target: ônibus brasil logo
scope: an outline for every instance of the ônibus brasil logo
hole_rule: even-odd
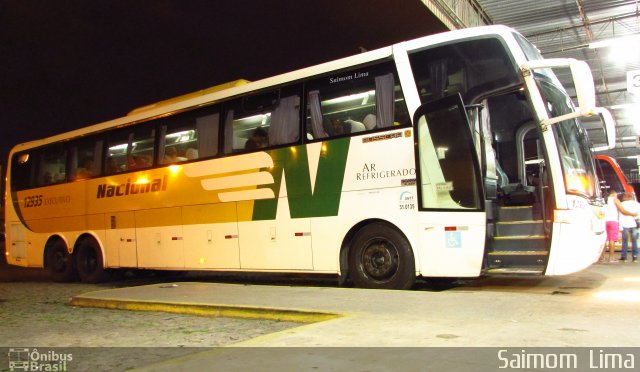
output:
[[[10,371],[68,371],[69,364],[73,359],[72,353],[60,353],[52,350],[44,351],[40,351],[35,348],[9,348],[8,354],[9,368]]]

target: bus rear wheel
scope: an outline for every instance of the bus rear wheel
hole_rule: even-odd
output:
[[[76,256],[76,265],[81,282],[88,283],[97,283],[102,282],[108,279],[107,271],[105,270],[103,262],[102,253],[96,241],[91,238],[85,238],[78,245]]]
[[[416,280],[414,257],[410,244],[399,231],[385,223],[372,223],[360,229],[357,233],[352,243],[349,258],[349,271],[351,279],[357,287],[366,288],[391,289],[408,289],[412,287]]]
[[[66,246],[64,242],[58,239],[47,251],[47,266],[51,279],[56,282],[67,282],[74,281],[77,277],[77,273],[73,257],[69,254]]]

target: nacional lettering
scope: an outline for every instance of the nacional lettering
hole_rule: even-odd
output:
[[[336,77],[333,77],[329,78],[329,83],[332,84],[346,81],[353,80],[369,76],[369,72],[355,72],[355,73],[348,75]]]
[[[168,179],[166,175],[162,179],[158,178],[146,183],[133,183],[128,179],[125,184],[116,185],[102,184],[98,186],[96,197],[97,199],[104,198],[118,197],[152,192],[165,191],[167,190]]]

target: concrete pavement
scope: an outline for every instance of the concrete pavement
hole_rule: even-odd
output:
[[[295,320],[306,323],[299,327],[260,337],[233,345],[239,347],[359,347],[603,347],[640,346],[640,333],[636,332],[640,297],[640,264],[620,263],[616,264],[598,264],[582,272],[568,276],[531,279],[523,278],[488,278],[462,282],[459,286],[444,290],[433,290],[424,286],[412,291],[394,291],[347,288],[231,284],[192,282],[179,282],[106,290],[84,294],[71,299],[73,305],[146,310],[158,310],[197,314]],[[153,366],[153,370],[174,368],[178,365],[205,366],[209,363],[234,360],[233,352],[216,350]],[[474,357],[468,361],[477,368],[482,358]],[[326,360],[326,349],[317,359]],[[336,354],[345,354],[344,349],[335,349]]]

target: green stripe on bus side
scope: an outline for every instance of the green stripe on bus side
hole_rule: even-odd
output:
[[[299,218],[333,216],[338,215],[341,194],[348,155],[350,141],[349,137],[323,143],[319,159],[315,185],[312,193],[308,154],[306,146],[301,146],[270,151],[275,166],[270,170],[274,179],[274,184],[270,186],[277,197],[284,175],[286,184],[289,208],[291,218]],[[275,220],[279,197],[274,199],[266,200],[257,200],[254,205],[253,220]]]

